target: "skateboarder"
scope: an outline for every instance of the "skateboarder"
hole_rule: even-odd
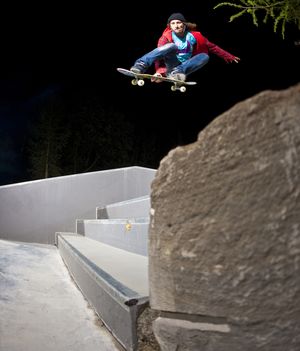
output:
[[[167,26],[158,41],[158,47],[136,60],[130,70],[135,73],[145,73],[152,64],[155,63],[155,76],[157,76],[156,82],[160,82],[159,77],[166,76],[185,81],[188,75],[203,67],[209,60],[209,54],[216,54],[227,62],[239,62],[240,58],[233,55],[217,46],[202,35],[199,31],[195,31],[197,25],[186,21],[185,17],[180,13],[173,13],[168,19]]]

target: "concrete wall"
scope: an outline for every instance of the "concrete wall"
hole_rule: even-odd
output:
[[[19,241],[51,244],[55,244],[55,232],[61,231],[68,232],[74,232],[77,218],[93,219],[96,215],[96,207],[145,195],[150,194],[150,186],[155,174],[156,170],[138,167],[125,168],[66,176],[8,185],[0,186],[0,238],[5,239]]]

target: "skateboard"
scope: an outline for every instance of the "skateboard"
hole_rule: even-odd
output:
[[[117,71],[125,75],[133,78],[131,82],[133,86],[134,85],[143,86],[145,83],[144,79],[148,79],[157,78],[157,76],[150,74],[142,74],[140,73],[138,74],[126,69],[122,68],[117,68]],[[165,77],[159,77],[160,80],[172,83],[171,90],[174,91],[178,90],[181,92],[185,92],[186,90],[186,86],[195,85],[197,84],[197,82],[189,81],[183,81],[171,78]]]

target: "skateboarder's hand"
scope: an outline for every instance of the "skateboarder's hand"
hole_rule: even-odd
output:
[[[240,59],[241,58],[234,56],[236,57],[232,58],[233,59],[229,62],[233,63],[231,62],[239,63]]]
[[[155,73],[153,78],[151,78],[151,81],[157,83],[163,82],[162,81],[162,80],[158,78],[163,76],[159,73]]]
[[[226,63],[231,63],[236,62],[234,63],[239,63],[240,59],[240,58],[236,56],[233,56],[225,59]]]

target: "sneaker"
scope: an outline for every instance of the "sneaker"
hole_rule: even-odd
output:
[[[133,67],[129,68],[131,69],[129,70],[133,72],[133,73],[140,74],[144,73],[147,69],[148,68],[145,63],[141,62],[136,63]]]
[[[185,81],[186,79],[186,75],[184,73],[174,72],[175,71],[171,72],[168,76],[170,78],[182,81]]]

